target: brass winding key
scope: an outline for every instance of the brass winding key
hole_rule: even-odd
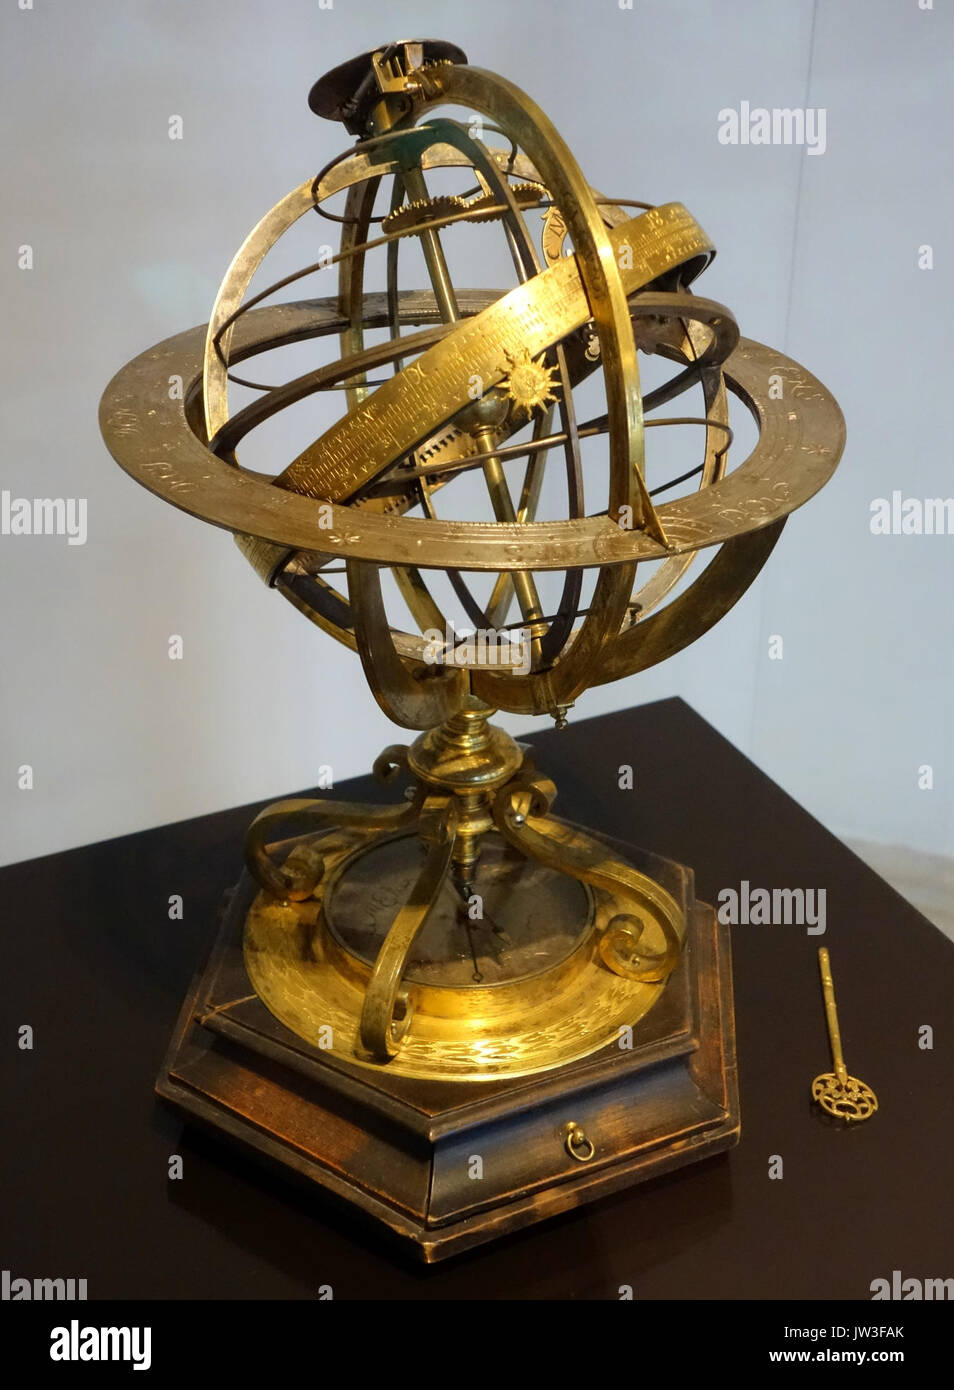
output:
[[[848,1075],[844,1061],[828,949],[820,948],[818,954],[832,1058],[834,1071],[817,1076],[812,1083],[812,1097],[828,1114],[849,1122],[857,1122],[868,1118],[878,1110],[878,1103],[874,1092],[864,1082]]]

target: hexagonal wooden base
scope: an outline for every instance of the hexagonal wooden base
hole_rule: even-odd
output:
[[[587,1058],[531,1077],[475,1083],[421,1082],[347,1064],[302,1041],[274,1018],[251,990],[242,957],[242,924],[256,888],[246,874],[227,900],[210,957],[186,1000],[157,1085],[158,1094],[188,1115],[347,1201],[426,1261],[439,1260],[510,1231],[729,1147],[740,1137],[728,930],[706,904],[694,905],[682,959],[659,1001],[635,1028],[631,1050],[612,1044]],[[566,1125],[580,1124],[595,1147],[591,1161],[579,1161],[565,1147]]]

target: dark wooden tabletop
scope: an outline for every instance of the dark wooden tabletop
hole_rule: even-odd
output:
[[[684,703],[672,699],[534,736],[539,765],[557,782],[559,814],[695,867],[698,896],[711,902],[728,886],[825,888],[828,926],[823,937],[796,925],[740,925],[732,931],[743,1136],[740,1147],[434,1268],[412,1266],[321,1200],[179,1121],[153,1099],[153,1083],[185,991],[210,939],[219,897],[239,874],[241,836],[255,808],[245,807],[12,866],[0,871],[3,923],[2,1027],[3,1109],[0,1263],[17,1277],[86,1277],[90,1298],[316,1298],[320,1285],[332,1285],[335,1298],[614,1298],[629,1284],[636,1298],[870,1298],[873,1279],[952,1276],[951,1201],[954,945]],[[831,951],[847,1067],[877,1090],[880,1113],[855,1129],[832,1128],[810,1105],[809,1082],[830,1064],[816,958],[820,943]],[[335,789],[336,796],[381,796],[368,778]],[[184,920],[168,919],[171,894],[184,897]],[[170,1154],[183,1156],[183,1179],[167,1178]],[[34,1049],[18,1048],[18,1028],[34,1029]],[[632,791],[618,786],[623,763],[635,769]],[[933,1028],[933,1049],[918,1046],[924,1024]],[[774,1155],[782,1157],[782,1179],[769,1178]]]

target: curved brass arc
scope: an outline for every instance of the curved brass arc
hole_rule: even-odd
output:
[[[470,692],[467,671],[461,668],[417,667],[421,679],[416,679],[397,652],[387,618],[381,586],[380,566],[350,559],[346,563],[348,588],[357,647],[367,681],[378,704],[391,720],[404,728],[427,729],[442,723],[461,708]]]
[[[697,340],[702,344],[698,359],[666,387],[676,395],[696,368],[707,370],[703,382],[707,418],[711,410],[714,424],[707,425],[701,488],[719,480],[724,472],[724,462],[719,455],[720,439],[716,423],[729,424],[724,382],[716,367],[736,348],[739,337],[737,324],[731,312],[719,303],[696,296],[646,291],[633,297],[633,305],[664,319],[683,318],[687,345],[694,351]],[[569,683],[559,684],[552,679],[552,669],[539,677],[518,677],[501,671],[479,671],[472,675],[472,692],[487,703],[510,709],[517,703],[523,712],[541,713],[558,705],[567,704],[593,682],[591,674],[575,691]],[[644,588],[649,590],[646,602],[655,605],[674,587],[696,556],[691,552],[684,555],[670,555]],[[615,634],[605,639],[591,669],[600,669],[604,653],[618,638],[620,624]],[[590,608],[601,602],[602,573]],[[573,640],[575,644],[583,634],[583,626]],[[635,593],[631,580],[628,603]]]
[[[468,66],[449,65],[434,72],[435,101],[457,101],[492,117],[526,152],[565,219],[590,314],[600,339],[609,429],[609,514],[618,518],[622,506],[630,506],[638,525],[663,546],[668,542],[644,483],[644,438],[637,355],[627,300],[613,244],[590,188],[571,151],[543,110],[516,86],[488,71]],[[602,568],[588,612],[576,636],[547,670],[531,677],[552,709],[571,703],[589,684],[587,675],[605,642],[620,630],[635,581],[635,565]],[[474,694],[493,705],[495,681],[484,671],[478,673],[483,694],[474,682]],[[512,676],[500,682],[505,688],[513,682]]]
[[[339,306],[350,324],[339,339],[342,356],[363,351],[365,339],[364,310],[366,251],[360,249],[367,241],[374,204],[382,179],[380,175],[365,183],[353,184],[347,195],[340,247],[342,253],[351,252],[339,265]],[[409,567],[394,567],[392,571],[400,593],[422,632],[429,627],[445,628],[446,622],[419,571]],[[388,243],[388,308],[391,340],[399,341],[398,351],[402,356],[408,349],[407,341],[401,341],[399,307],[396,290],[396,270],[400,239]],[[368,387],[363,384],[348,387],[346,395],[349,410],[355,410],[368,396]],[[395,173],[392,192],[391,211],[396,207],[395,196],[400,188],[403,200],[403,185],[400,174]],[[450,331],[450,325],[440,325],[445,332]]]
[[[706,423],[703,460],[697,491],[718,482],[726,472],[728,453],[726,429],[730,424],[727,392],[720,364],[737,346],[739,335],[734,315],[716,302],[686,295],[682,296],[696,311],[708,307],[714,315],[705,324],[691,315],[676,315],[684,336],[682,342],[663,354],[687,363],[686,369],[651,395],[653,407],[677,396],[695,379],[701,383]],[[642,622],[676,586],[697,557],[690,552],[668,558],[646,582],[635,587],[631,600],[634,615]],[[637,294],[630,306],[638,309],[642,298]],[[650,409],[650,400],[647,396],[643,407]]]
[[[657,664],[683,649],[712,628],[739,600],[755,579],[770,555],[788,518],[783,517],[768,526],[724,542],[708,565],[686,589],[657,613],[619,634],[606,650],[601,666],[594,672],[593,685],[608,683]]]
[[[220,285],[204,336],[203,375],[203,395],[207,432],[211,438],[228,418],[227,369],[214,346],[223,327],[241,305],[256,270],[273,246],[296,221],[315,207],[314,179],[307,179],[270,208],[249,233],[233,258]],[[327,173],[318,190],[318,200],[322,201],[341,191],[393,172],[398,162],[385,151],[370,154],[358,150],[336,165]],[[441,167],[467,162],[457,151],[446,149],[432,152],[431,160]],[[227,361],[236,323],[226,329],[221,341],[222,355]],[[531,177],[534,171],[528,160],[520,158],[518,171],[521,177]]]
[[[649,335],[655,340],[650,350],[686,365],[682,371],[649,393],[645,399],[646,406],[653,409],[677,397],[697,380],[700,373],[708,368],[721,366],[737,348],[740,340],[738,324],[732,311],[718,302],[689,292],[672,293],[638,291],[629,301],[633,322],[646,316],[659,321],[661,331]],[[668,335],[676,325],[682,325],[683,343],[667,341]],[[695,334],[690,334],[689,323],[694,326]],[[684,349],[687,339],[691,354]],[[701,352],[697,345],[701,340]]]
[[[458,815],[454,796],[431,795],[426,798],[420,811],[419,833],[429,846],[424,863],[407,900],[397,914],[379,950],[366,991],[359,1024],[361,1043],[377,1061],[386,1062],[396,1055],[410,1024],[414,1008],[409,998],[405,998],[403,1018],[396,1017],[402,979],[411,948],[434,906],[450,865],[456,834]]]
[[[624,289],[613,244],[593,192],[570,149],[544,111],[523,91],[497,74],[472,66],[448,65],[433,73],[432,81],[436,91],[429,105],[456,101],[493,118],[526,152],[566,222],[593,320],[600,337],[610,428],[610,510],[629,504],[647,532],[664,544],[666,539],[643,481],[643,432],[637,356]]]
[[[339,263],[338,294],[341,313],[348,321],[348,327],[339,335],[340,353],[342,358],[361,353],[364,349],[365,339],[363,317],[364,275],[366,256],[364,251],[351,249],[364,245],[381,179],[380,175],[351,185],[346,196],[344,216],[339,245],[343,258]],[[346,392],[347,408],[352,411],[365,399],[368,390],[365,380],[348,385]]]
[[[634,981],[654,984],[666,980],[678,963],[681,945],[672,923],[681,915],[677,903],[662,887],[627,864],[610,856],[604,845],[584,833],[546,815],[552,799],[552,782],[532,775],[519,774],[495,796],[493,811],[498,830],[519,852],[577,880],[615,893],[625,889],[656,906],[666,945],[659,953],[638,952],[638,933],[629,928],[629,954],[638,954],[643,964],[622,966],[620,931],[624,929],[615,918],[607,930],[613,929],[612,951],[600,951],[608,967]]]
[[[273,580],[273,587],[312,623],[351,651],[357,654],[357,644],[354,636],[348,601],[319,573],[307,573],[301,568],[300,553],[287,561]],[[337,612],[339,621],[335,620],[334,614],[327,611],[329,604]],[[326,563],[330,563],[329,557],[321,557]]]
[[[724,476],[728,454],[728,440],[729,416],[726,387],[721,371],[717,368],[707,368],[701,374],[701,383],[704,397],[705,441],[703,458],[697,491],[701,491]],[[635,586],[632,598],[634,615],[641,623],[675,587],[686,572],[696,560],[698,552],[685,552],[669,557],[644,584]],[[691,342],[690,333],[697,325],[689,324],[686,340]]]
[[[258,884],[283,902],[304,900],[310,896],[320,880],[322,871],[290,871],[274,862],[268,852],[267,845],[273,841],[280,826],[295,823],[300,834],[310,830],[352,826],[370,831],[392,832],[414,822],[419,814],[420,800],[396,806],[341,802],[325,799],[306,799],[296,798],[273,803],[257,815],[246,832],[244,851],[247,867]]]

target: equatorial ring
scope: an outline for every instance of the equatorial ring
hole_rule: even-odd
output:
[[[201,392],[206,325],[164,340],[127,363],[112,379],[101,401],[100,422],[110,452],[121,467],[148,490],[191,515],[232,532],[244,532],[285,548],[370,561],[382,565],[409,563],[435,569],[451,566],[486,571],[516,566],[542,570],[623,564],[704,549],[773,524],[809,500],[831,477],[844,444],[844,419],[831,393],[806,368],[772,348],[743,338],[723,368],[728,388],[751,410],[761,435],[748,459],[707,490],[658,507],[670,543],[666,547],[643,531],[623,529],[604,515],[543,522],[499,523],[445,521],[377,514],[329,501],[327,526],[319,517],[313,499],[275,486],[212,455],[204,439]],[[332,300],[299,302],[253,311],[237,326],[233,362],[293,341],[341,332],[348,325]],[[427,323],[437,318],[429,294],[408,291],[402,298],[402,322]],[[385,324],[384,306],[375,314],[375,296],[369,296],[368,328]],[[183,399],[169,398],[168,378],[178,375],[184,382]],[[486,304],[489,294],[459,292],[463,303]],[[770,376],[784,384],[781,397],[768,394]]]

